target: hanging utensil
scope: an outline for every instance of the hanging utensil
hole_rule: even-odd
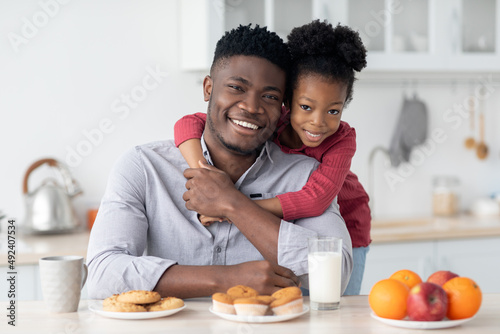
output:
[[[479,141],[476,148],[476,154],[479,159],[482,160],[486,159],[488,155],[488,147],[485,142],[484,139],[484,127],[485,125],[484,112],[482,104],[481,105],[481,111],[479,115]]]
[[[415,91],[413,98],[409,98],[405,95],[403,99],[403,103],[397,123],[391,141],[389,148],[389,154],[392,167],[398,167],[401,163],[409,161],[412,150],[417,146],[423,144],[427,137],[428,121],[428,113],[426,104],[418,97]]]
[[[474,111],[475,104],[475,100],[474,96],[470,96],[469,99],[468,103],[469,111],[470,123],[470,127],[471,135],[465,139],[465,140],[464,144],[467,149],[471,149],[475,148],[476,144],[476,142],[474,138],[475,124],[474,126],[475,110]]]

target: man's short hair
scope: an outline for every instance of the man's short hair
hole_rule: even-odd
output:
[[[287,73],[291,63],[291,57],[288,48],[284,42],[276,33],[268,31],[266,27],[260,27],[257,24],[253,29],[250,24],[246,26],[241,25],[236,28],[226,32],[225,34],[217,43],[210,72],[216,67],[224,64],[224,61],[233,56],[243,55],[260,57],[266,59],[279,67]]]

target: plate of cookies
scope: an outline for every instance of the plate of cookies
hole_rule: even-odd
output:
[[[296,287],[289,287],[281,289],[270,295],[259,295],[257,291],[250,287],[239,285],[230,288],[224,293],[220,292],[212,295],[212,305],[209,309],[210,312],[226,320],[241,322],[256,323],[268,323],[285,321],[299,317],[303,315],[309,311],[309,307],[303,304],[303,299],[301,290]]]
[[[149,319],[163,317],[171,315],[183,310],[186,306],[183,300],[175,297],[168,297],[162,298],[159,293],[153,291],[141,290],[132,290],[119,294],[115,294],[101,301],[96,301],[89,304],[89,309],[99,315],[111,318],[136,320],[143,319]]]

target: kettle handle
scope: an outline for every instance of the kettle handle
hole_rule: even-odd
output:
[[[31,172],[42,165],[46,163],[50,166],[53,167],[58,167],[59,165],[57,161],[53,159],[49,158],[45,158],[47,159],[42,159],[33,163],[28,169],[25,174],[23,182],[23,194],[26,194],[28,191],[28,179]]]

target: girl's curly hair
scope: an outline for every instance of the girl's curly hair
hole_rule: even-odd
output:
[[[317,74],[327,79],[338,82],[344,83],[347,87],[346,105],[352,100],[353,90],[353,86],[355,79],[355,71],[358,72],[367,66],[366,57],[367,52],[358,33],[346,26],[338,25],[335,27],[325,21],[314,20],[313,22],[293,29],[289,35],[287,44],[292,57],[292,64],[290,72],[288,76],[288,93],[287,100],[291,101],[293,91],[296,87],[299,76],[307,74]]]

